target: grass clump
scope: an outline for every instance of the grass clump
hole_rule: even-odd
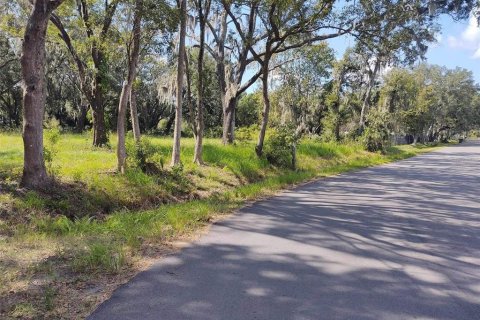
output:
[[[75,252],[73,260],[73,269],[78,272],[102,272],[117,273],[126,265],[126,253],[124,247],[120,244],[113,242],[107,239],[108,240],[97,240],[87,244],[86,247]]]

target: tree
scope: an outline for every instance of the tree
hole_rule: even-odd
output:
[[[82,42],[74,41],[59,15],[51,15],[51,21],[59,31],[59,36],[63,40],[75,63],[79,77],[80,88],[87,99],[92,110],[93,122],[93,146],[103,146],[108,143],[107,130],[105,122],[105,96],[108,84],[108,70],[107,43],[114,16],[120,0],[105,1],[104,3],[100,3],[96,0],[92,2],[85,0],[79,0],[76,7],[72,8],[78,16],[80,20],[72,19],[72,29],[78,28],[78,25],[83,25],[85,37]],[[86,49],[80,46],[84,43],[87,43],[91,63],[86,63],[83,56],[79,49],[83,50]],[[103,16],[98,16],[98,9],[103,9]],[[100,31],[97,33],[96,23],[100,24]],[[95,9],[91,16],[91,6]],[[91,66],[92,70],[87,69]]]
[[[235,112],[239,97],[250,87],[257,81],[261,74],[261,71],[256,72],[247,80],[243,79],[247,69],[247,67],[255,61],[249,57],[249,47],[261,40],[261,36],[254,36],[255,30],[257,23],[257,6],[260,1],[251,1],[235,3],[232,1],[221,0],[222,5],[216,8],[217,12],[223,11],[220,16],[216,25],[210,22],[207,22],[214,39],[215,44],[214,48],[207,46],[209,53],[213,56],[217,63],[217,75],[220,89],[223,112],[223,127],[222,140],[224,144],[234,143],[235,117]],[[229,30],[229,26],[232,22],[235,26],[236,34]],[[236,8],[236,12],[232,11]]]
[[[319,43],[292,50],[276,56],[275,59],[275,64],[281,66],[275,70],[273,85],[275,91],[273,97],[277,96],[277,101],[272,101],[272,110],[281,115],[280,123],[285,124],[289,122],[293,123],[296,127],[303,126],[311,133],[319,133],[319,129],[320,119],[325,107],[325,95],[331,82],[332,71],[335,61],[333,48],[332,50],[325,41]],[[273,121],[276,114],[272,114]]]
[[[462,69],[449,70],[443,67],[422,64],[412,70],[395,69],[385,76],[384,84],[381,90],[380,105],[387,112],[391,113],[397,121],[395,131],[412,136],[414,144],[420,141],[436,141],[449,139],[453,134],[464,135],[476,125],[476,115],[475,98],[478,94],[479,88],[474,82],[472,73]]]
[[[23,130],[24,152],[24,166],[21,186],[28,188],[44,188],[50,181],[46,171],[43,152],[43,121],[46,97],[45,76],[45,68],[46,56],[45,43],[48,23],[51,15],[56,8],[62,4],[63,0],[34,0],[33,7],[26,26],[22,48],[21,64],[23,84]]]
[[[365,57],[367,84],[364,95],[359,124],[362,130],[364,126],[366,114],[371,102],[372,91],[381,68],[386,66],[409,65],[413,64],[418,58],[422,58],[428,48],[428,43],[434,41],[434,35],[438,30],[434,22],[441,14],[447,14],[457,20],[466,19],[479,2],[475,0],[425,0],[414,2],[393,2],[389,0],[383,1],[363,1],[359,3],[365,24],[369,26],[369,32],[359,35],[358,40],[357,51]]]
[[[363,96],[363,100],[359,124],[362,130],[365,123],[366,112],[369,107],[371,102],[372,92],[381,69],[387,66],[411,65],[418,59],[423,57],[428,47],[427,43],[435,41],[434,33],[438,30],[429,16],[425,14],[419,16],[418,9],[414,6],[404,6],[399,8],[397,4],[390,1],[366,1],[362,3],[362,10],[367,17],[371,31],[365,36],[360,36],[355,50],[363,60],[365,68],[366,78],[366,88]]]
[[[171,165],[175,166],[180,164],[180,148],[182,125],[183,92],[185,72],[186,44],[185,45],[186,38],[187,16],[187,0],[182,0],[179,4],[180,16],[180,23],[179,34],[177,74],[176,107],[175,117],[174,136],[173,143],[172,160]]]
[[[137,68],[140,54],[142,30],[141,27],[143,11],[143,0],[136,0],[135,5],[133,23],[131,35],[131,44],[128,51],[128,66],[127,77],[124,82],[120,98],[118,114],[117,129],[118,142],[117,147],[117,168],[119,172],[123,173],[125,172],[126,158],[127,156],[126,151],[125,138],[127,105],[129,99],[132,100],[132,87],[137,74]],[[132,123],[135,131],[135,124],[138,124],[138,117],[135,110],[132,109]]]
[[[9,42],[9,38],[7,34],[1,31],[0,32],[0,126],[14,128],[20,126],[21,122],[22,98],[22,94],[20,84],[21,83],[20,66],[19,60],[15,51],[11,44]]]
[[[197,99],[196,122],[194,126],[195,142],[193,161],[199,165],[203,165],[203,148],[204,122],[204,65],[205,43],[206,22],[210,11],[211,2],[210,0],[202,1],[204,0],[199,0],[195,2],[198,14],[200,38],[199,41],[199,47],[197,69],[198,76],[197,85]]]
[[[300,1],[292,0],[290,1],[267,1],[258,9],[260,18],[263,24],[264,30],[262,51],[257,52],[254,46],[249,45],[248,49],[256,61],[260,66],[261,71],[262,87],[264,106],[260,131],[257,144],[255,150],[258,156],[262,156],[266,131],[267,129],[270,109],[269,86],[270,63],[274,55],[283,52],[317,42],[337,37],[352,31],[353,29],[349,21],[336,21],[331,15],[334,1]],[[337,31],[329,32],[322,34],[322,30],[331,30],[333,25],[333,30],[338,29]],[[236,29],[240,32],[239,28]]]

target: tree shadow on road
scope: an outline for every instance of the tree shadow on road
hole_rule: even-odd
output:
[[[336,177],[301,187],[244,209],[235,216],[217,224],[209,235],[181,252],[161,261],[151,269],[138,275],[133,281],[116,291],[112,299],[103,305],[93,314],[92,319],[151,319],[405,319],[480,319],[480,207],[478,202],[480,175],[480,155],[463,146],[465,152],[429,154],[397,163]]]

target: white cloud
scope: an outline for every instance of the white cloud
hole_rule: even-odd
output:
[[[480,59],[480,28],[478,25],[477,19],[472,15],[469,20],[468,25],[458,38],[451,35],[447,37],[447,43],[449,47],[454,48],[462,49],[470,52],[474,52],[472,58],[476,59]]]
[[[465,31],[462,34],[462,39],[463,37],[466,41],[479,43],[480,41],[480,28],[478,24],[477,18],[472,15],[469,20],[469,24]]]

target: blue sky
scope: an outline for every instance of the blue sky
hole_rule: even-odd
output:
[[[480,83],[480,30],[474,17],[467,21],[454,21],[449,17],[446,16],[440,19],[441,31],[437,37],[439,42],[430,45],[426,58],[428,63],[444,66],[450,68],[461,67],[472,71],[477,83]],[[329,41],[331,47],[335,49],[339,57],[342,55],[346,47],[353,45],[353,40],[343,37]]]

